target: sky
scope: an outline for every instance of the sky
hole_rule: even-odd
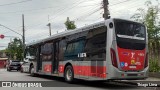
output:
[[[22,14],[24,14],[25,29],[26,43],[30,43],[44,38],[49,37],[49,29],[47,25],[49,23],[51,23],[52,35],[62,32],[66,30],[64,23],[69,16],[70,20],[74,20],[77,27],[78,28],[104,20],[102,16],[103,12],[102,5],[102,0],[0,0],[0,30],[0,34],[4,34],[6,36],[4,39],[0,39],[0,50],[2,50],[6,48],[9,42],[11,42],[15,37],[22,38],[21,36],[13,32],[2,26],[1,25],[3,25],[19,33],[20,34],[22,34]],[[144,5],[147,0],[109,0],[109,9],[111,16],[111,18],[115,18],[130,19],[131,16],[136,12],[138,8],[145,8],[145,5]],[[156,0],[149,0],[155,3],[156,3]]]

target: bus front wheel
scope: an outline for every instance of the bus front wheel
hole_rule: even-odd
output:
[[[34,70],[34,66],[32,65],[30,68],[30,74],[31,76],[35,76]]]
[[[67,81],[68,83],[72,83],[74,79],[74,74],[72,66],[68,65],[65,69],[65,75],[64,73],[65,81]]]

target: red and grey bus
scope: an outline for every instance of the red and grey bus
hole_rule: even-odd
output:
[[[69,30],[62,33],[59,33],[45,39],[35,42],[31,43],[26,46],[26,52],[25,50],[26,57],[32,61],[30,64],[29,69],[31,75],[39,74],[42,75],[49,75],[53,76],[64,77],[67,82],[71,82],[75,79],[92,80],[115,80],[144,79],[148,77],[148,44],[147,31],[145,25],[132,21],[114,18],[80,28],[73,30]]]

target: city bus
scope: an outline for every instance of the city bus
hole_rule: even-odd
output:
[[[69,30],[61,33],[56,34],[42,40],[35,42],[26,45],[25,55],[28,60],[29,58],[31,62],[29,67],[29,71],[32,76],[37,74],[42,75],[49,75],[53,76],[64,77],[66,82],[71,82],[75,79],[79,79],[92,81],[97,80],[129,80],[146,79],[148,76],[148,67],[149,69],[148,60],[148,42],[147,31],[146,26],[142,24],[137,22],[126,20],[115,18],[111,18],[97,23],[73,30]]]

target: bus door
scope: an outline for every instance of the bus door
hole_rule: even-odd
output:
[[[53,53],[52,66],[52,73],[58,73],[58,69],[59,59],[58,54],[59,56],[59,41],[56,41],[53,45]]]
[[[37,51],[37,72],[41,71],[42,69],[42,59],[41,50],[41,46],[38,46]]]

